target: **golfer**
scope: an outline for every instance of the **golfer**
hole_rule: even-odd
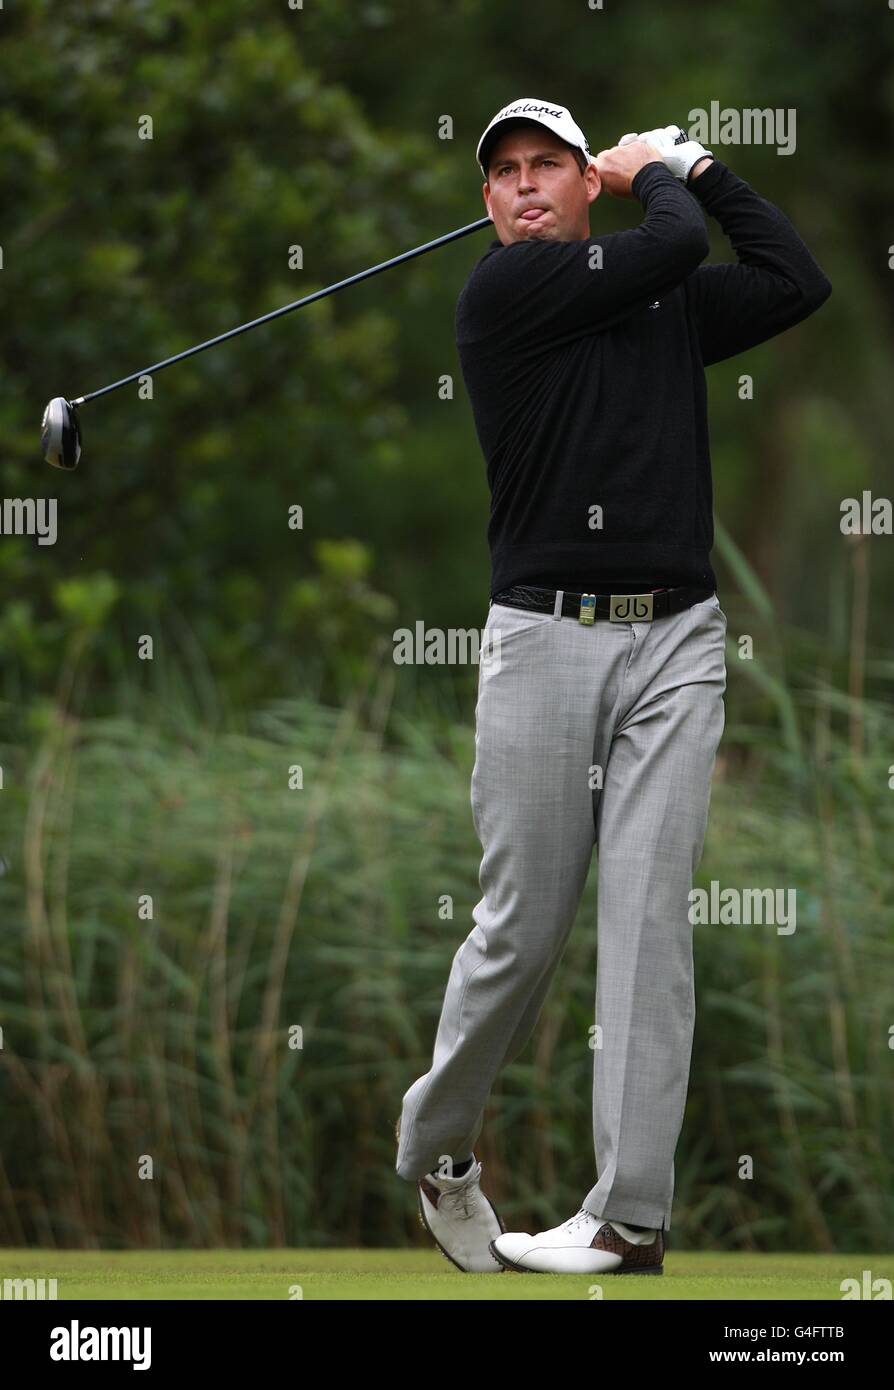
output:
[[[497,112],[478,144],[484,200],[497,235],[470,274],[456,306],[457,347],[491,487],[491,591],[479,673],[472,811],[483,852],[474,926],[453,959],[429,1070],[406,1091],[398,1124],[397,1174],[417,1184],[421,1216],[440,1249],[462,1270],[661,1274],[674,1188],[674,1154],[684,1115],[695,1015],[690,889],[703,848],[715,755],[724,724],[726,618],[716,593],[705,367],[760,344],[805,319],[828,299],[832,287],[785,215],[675,125],[630,135],[595,157],[569,111],[556,103],[524,98]],[[574,921],[595,845],[599,869],[593,1108],[596,1181],[575,1215],[551,1231],[507,1233],[482,1188],[474,1149],[493,1082],[530,1038]],[[631,230],[591,237],[588,213],[602,191],[641,203],[643,220]],[[716,219],[735,251],[735,263],[702,266],[709,249],[704,213]]]

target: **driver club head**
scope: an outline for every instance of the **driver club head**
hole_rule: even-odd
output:
[[[41,447],[44,459],[53,466],[65,470],[74,470],[77,466],[81,451],[81,437],[76,408],[66,398],[58,397],[50,400],[45,409],[41,429]]]

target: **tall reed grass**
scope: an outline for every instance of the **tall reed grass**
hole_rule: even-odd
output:
[[[7,706],[0,818],[2,839],[0,1244],[99,1247],[398,1244],[419,1239],[412,1188],[394,1175],[394,1125],[404,1090],[427,1068],[450,959],[471,927],[480,858],[469,807],[474,695],[453,719],[417,692],[408,699],[384,646],[339,710],[296,694],[244,715],[229,711],[212,681],[183,665],[158,661],[151,688],[123,687],[114,717],[90,717],[89,648],[73,651],[56,698],[16,724]],[[787,937],[766,926],[695,927],[698,1011],[688,1107],[676,1161],[675,1238],[684,1244],[720,1247],[887,1250],[894,1207],[894,989],[891,657],[867,646],[868,581],[850,584],[854,608],[838,631],[811,635],[780,626],[767,597],[721,527],[719,543],[740,595],[729,612],[727,715],[698,885],[797,889],[798,931]],[[573,1212],[595,1177],[590,1119],[597,865],[594,859],[575,929],[531,1043],[496,1084],[478,1152],[504,1219],[538,1229]],[[738,637],[754,635],[755,660],[740,660]],[[442,894],[453,899],[452,919],[438,914]],[[303,768],[303,788],[288,786],[294,764]]]

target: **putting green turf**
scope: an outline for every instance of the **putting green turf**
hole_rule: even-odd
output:
[[[894,1256],[878,1254],[807,1255],[667,1252],[664,1276],[591,1276],[527,1274],[463,1274],[436,1251],[395,1249],[156,1251],[63,1251],[0,1249],[0,1279],[56,1277],[59,1300],[286,1300],[295,1296],[308,1300],[571,1300],[601,1297],[605,1300],[842,1300],[841,1280],[856,1279],[863,1285],[863,1277],[894,1279]]]

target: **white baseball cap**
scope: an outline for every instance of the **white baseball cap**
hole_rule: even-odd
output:
[[[556,104],[531,98],[522,98],[501,109],[493,118],[479,140],[476,156],[486,180],[487,170],[483,157],[485,150],[489,151],[497,128],[508,122],[522,119],[542,124],[560,138],[581,151],[590,163],[596,163],[596,159],[591,153],[584,133],[576,123],[568,109]]]

